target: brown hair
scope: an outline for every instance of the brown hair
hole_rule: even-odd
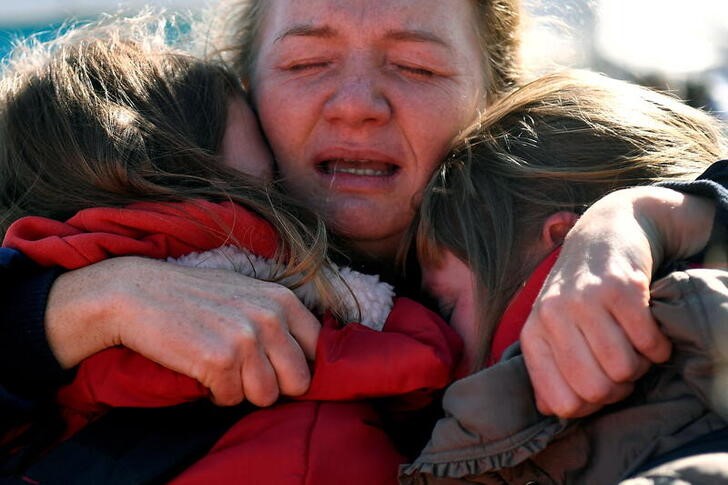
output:
[[[437,264],[443,248],[448,249],[471,267],[477,279],[480,356],[485,359],[493,332],[511,298],[539,261],[529,250],[539,237],[545,219],[555,212],[564,210],[578,213],[609,192],[623,187],[651,183],[666,179],[693,178],[711,162],[719,159],[725,147],[719,122],[701,111],[688,107],[672,97],[624,82],[585,72],[570,71],[546,76],[524,86],[498,102],[461,136],[445,163],[426,188],[416,231],[418,253],[423,260]]]
[[[113,19],[102,24],[77,28],[49,43],[23,46],[15,50],[0,82],[0,203],[3,233],[11,221],[28,214],[63,220],[85,208],[102,206],[117,207],[140,201],[170,202],[199,199],[216,201],[232,200],[261,215],[277,229],[280,239],[278,280],[299,271],[305,275],[301,283],[312,278],[329,304],[335,299],[317,270],[326,262],[327,240],[323,222],[290,199],[253,178],[225,166],[217,155],[225,129],[228,106],[233,96],[245,96],[238,79],[220,64],[200,60],[165,45],[165,26],[145,16],[127,19]]]
[[[520,77],[520,31],[521,13],[520,0],[470,0],[473,5],[475,22],[483,56],[482,64],[486,81],[485,92],[489,95],[489,99],[497,97],[516,85]],[[212,22],[218,31],[213,33],[214,42],[223,48],[218,49],[246,84],[251,78],[254,70],[258,48],[257,43],[259,34],[270,0],[222,0],[216,9],[217,19]]]

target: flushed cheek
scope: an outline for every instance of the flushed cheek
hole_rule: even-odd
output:
[[[429,84],[407,89],[401,88],[392,90],[391,101],[393,108],[396,112],[395,118],[406,136],[410,138],[413,149],[419,155],[427,154],[426,158],[418,155],[419,159],[433,159],[433,153],[438,162],[444,156],[456,134],[474,119],[479,107],[477,89],[468,85],[463,86],[451,81],[437,85]]]
[[[300,160],[304,159],[314,128],[318,110],[312,92],[305,96],[292,96],[284,90],[264,89],[257,93],[259,98],[266,101],[256,103],[259,107],[258,113],[262,129],[266,134],[275,158],[281,161],[290,160]]]

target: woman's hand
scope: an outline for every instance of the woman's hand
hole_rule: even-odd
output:
[[[696,253],[706,245],[712,228],[714,205],[706,200],[655,187],[643,187],[616,192],[599,201],[584,214],[566,238],[560,257],[546,282],[521,335],[522,346],[540,412],[564,417],[576,417],[590,414],[606,404],[619,401],[632,391],[634,381],[645,373],[651,364],[663,362],[669,358],[671,345],[652,317],[649,306],[649,287],[654,267],[666,258],[682,258]]]
[[[50,293],[46,315],[46,331],[51,348],[63,367],[73,367],[86,357],[107,347],[123,345],[167,367],[197,380],[211,391],[213,400],[219,405],[233,405],[245,399],[257,405],[264,406],[273,403],[280,395],[300,395],[308,389],[310,378],[306,357],[313,358],[320,327],[319,322],[290,291],[282,286],[253,279],[229,271],[191,268],[135,257],[125,257],[107,260],[66,274],[58,279]]]

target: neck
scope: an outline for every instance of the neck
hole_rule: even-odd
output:
[[[398,259],[397,250],[399,244],[393,249],[382,251],[381,246],[373,250],[369,246],[346,239],[339,239],[333,244],[340,249],[347,248],[334,254],[333,259],[339,264],[349,266],[364,273],[377,275],[384,281],[391,283],[405,296],[412,296],[412,289],[419,289],[420,277],[419,268],[414,251],[409,251],[404,257],[404,262]]]
[[[356,240],[340,236],[336,241],[336,245],[340,248],[346,248],[341,251],[349,260],[353,266],[358,266],[370,273],[392,272],[396,267],[397,263],[397,255],[401,240],[400,236],[386,240]]]

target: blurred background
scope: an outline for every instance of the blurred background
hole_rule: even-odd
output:
[[[676,0],[524,0],[528,14],[524,48],[524,60],[527,68],[539,73],[561,66],[587,67],[600,72],[675,93],[692,105],[705,108],[728,120],[728,0],[692,0],[688,2]],[[145,5],[161,6],[171,11],[199,12],[211,2],[207,0],[0,0],[0,59],[6,54],[14,39],[34,33],[45,39],[67,19],[83,20],[93,18],[103,12],[113,12],[122,7],[128,10],[140,9]]]
[[[693,106],[706,108],[728,121],[728,0],[692,0],[688,2],[680,0],[524,0],[529,16],[523,53],[525,64],[537,72],[564,65],[589,68],[618,78],[625,79],[659,89],[673,92]]]

